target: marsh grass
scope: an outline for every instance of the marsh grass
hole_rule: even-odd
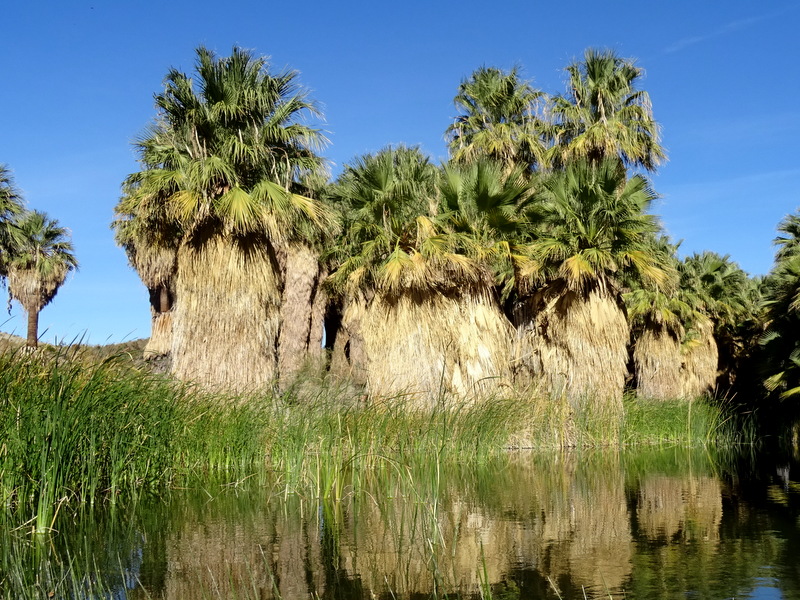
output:
[[[113,357],[97,362],[68,347],[33,355],[11,352],[0,354],[0,484],[1,520],[40,535],[58,527],[58,520],[85,505],[135,500],[138,496],[201,483],[232,487],[260,485],[285,498],[292,495],[335,502],[379,480],[390,490],[398,482],[429,501],[435,512],[441,468],[481,463],[514,448],[551,448],[644,444],[702,444],[734,440],[732,423],[719,408],[704,402],[646,402],[626,397],[623,412],[604,409],[595,403],[520,394],[465,401],[442,396],[432,409],[420,407],[412,397],[366,398],[344,385],[310,379],[280,395],[229,396],[202,392]]]

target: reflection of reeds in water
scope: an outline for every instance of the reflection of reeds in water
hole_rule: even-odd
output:
[[[150,542],[142,546],[144,561],[154,573],[140,573],[147,588],[130,592],[128,598],[274,598],[341,597],[478,597],[526,571],[535,571],[541,580],[553,580],[564,597],[621,598],[634,584],[636,564],[631,524],[650,537],[668,540],[679,532],[686,543],[714,539],[721,519],[720,487],[701,458],[686,457],[688,453],[652,452],[645,458],[608,452],[590,453],[515,454],[489,459],[482,465],[464,465],[450,460],[406,465],[388,459],[370,475],[363,474],[358,490],[350,483],[330,485],[328,498],[315,497],[314,490],[269,497],[262,486],[240,482],[241,492],[205,485],[209,491],[181,501],[158,522],[165,530],[157,544],[162,567],[150,557]],[[705,543],[701,555],[708,562],[718,546]],[[625,486],[642,482],[633,492]],[[675,568],[677,557],[664,567]]]
[[[234,527],[214,520],[190,519],[169,542],[171,582],[167,585],[168,599],[190,594],[198,579],[207,590],[216,585],[225,598],[238,587],[259,589],[259,597],[306,597],[312,593],[333,593],[332,586],[357,586],[365,597],[393,594],[400,598],[416,595],[479,594],[482,584],[504,581],[512,567],[534,568],[558,581],[567,578],[590,596],[619,593],[631,571],[632,544],[623,473],[615,455],[588,464],[564,453],[526,464],[524,459],[500,463],[506,475],[484,479],[477,497],[457,472],[447,476],[448,464],[440,465],[445,473],[393,469],[394,476],[380,481],[380,486],[311,511],[304,509],[305,521],[295,513],[293,518],[254,513],[248,522]],[[500,503],[481,501],[486,494]]]

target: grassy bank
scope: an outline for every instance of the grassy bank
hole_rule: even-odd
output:
[[[446,463],[475,463],[512,448],[545,448],[669,443],[700,444],[735,441],[735,431],[720,408],[703,402],[650,403],[627,398],[623,414],[608,414],[588,402],[584,405],[522,396],[499,397],[481,403],[443,399],[433,411],[415,409],[401,397],[370,401],[349,388],[310,379],[281,396],[255,395],[247,398],[208,394],[131,366],[122,360],[90,361],[68,349],[32,357],[13,352],[0,355],[0,497],[8,523],[42,533],[56,526],[60,515],[97,502],[115,502],[208,478],[233,486],[252,479],[282,494],[295,493],[333,499],[358,486],[361,478],[419,468],[425,470]]]

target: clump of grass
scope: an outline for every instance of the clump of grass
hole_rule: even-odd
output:
[[[620,427],[620,440],[623,445],[662,444],[687,444],[692,445],[715,444],[751,443],[756,440],[756,433],[753,428],[743,423],[729,410],[704,398],[687,400],[681,399],[667,401],[642,399],[631,396],[625,398],[625,415]]]

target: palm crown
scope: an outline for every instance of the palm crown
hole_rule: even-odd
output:
[[[390,289],[400,286],[426,286],[430,281],[432,264],[428,261],[440,241],[431,218],[437,173],[436,167],[416,148],[401,147],[387,148],[376,154],[363,156],[347,167],[332,191],[332,198],[343,211],[346,234],[337,251],[340,265],[331,278],[334,287],[355,289],[370,285]]]
[[[543,94],[521,79],[516,69],[507,72],[491,67],[482,67],[473,73],[469,79],[463,81],[455,98],[455,103],[462,113],[446,131],[452,158],[458,162],[469,162],[481,157],[490,158],[511,165],[523,165],[528,168],[542,162],[545,150],[542,134],[542,124],[536,114],[536,106]]]
[[[304,113],[316,114],[316,108],[296,85],[294,71],[273,75],[268,72],[266,61],[238,48],[228,58],[219,58],[204,47],[197,50],[197,81],[174,69],[167,74],[164,92],[155,96],[160,118],[137,145],[145,169],[129,178],[127,195],[138,216],[161,213],[176,222],[184,232],[190,235],[209,223],[242,234],[264,230],[272,240],[283,240],[304,218],[325,225],[328,215],[319,203],[299,193],[298,181],[303,174],[320,168],[321,162],[314,152],[324,141],[319,131],[297,122]]]
[[[13,219],[22,213],[23,209],[23,203],[21,195],[15,185],[11,174],[8,168],[4,165],[0,163],[0,275],[5,275],[5,256],[12,251],[11,226]]]
[[[576,62],[567,67],[568,79],[568,94],[553,98],[551,109],[553,119],[552,130],[554,145],[551,151],[554,164],[565,164],[573,160],[583,158],[596,162],[606,157],[618,157],[627,165],[652,170],[666,158],[659,141],[659,126],[653,118],[649,95],[635,86],[642,72],[632,61],[618,57],[614,52],[588,49],[582,62]]]
[[[597,285],[604,288],[618,280],[626,269],[634,269],[643,280],[659,284],[667,283],[668,273],[659,263],[657,254],[652,251],[651,237],[659,228],[656,218],[646,212],[656,195],[645,178],[638,174],[628,178],[625,170],[616,159],[607,159],[595,165],[584,160],[571,163],[563,170],[554,172],[542,180],[542,233],[533,243],[532,261],[526,271],[534,283],[559,283],[576,292]]]

